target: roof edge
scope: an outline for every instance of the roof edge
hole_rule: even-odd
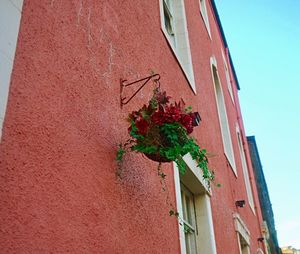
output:
[[[216,18],[217,23],[219,27],[222,39],[226,48],[227,48],[229,57],[230,64],[232,68],[233,75],[236,82],[237,89],[240,90],[240,86],[239,83],[235,69],[230,52],[225,35],[221,22],[217,9],[216,5],[214,0],[211,0],[212,7]]]

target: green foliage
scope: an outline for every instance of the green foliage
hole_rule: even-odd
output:
[[[184,174],[186,170],[186,165],[182,157],[189,152],[193,159],[197,162],[197,166],[202,170],[204,179],[209,183],[214,180],[214,173],[209,170],[208,163],[207,153],[205,149],[201,149],[194,138],[188,135],[193,131],[192,121],[193,115],[191,106],[184,108],[184,103],[183,101],[173,104],[169,102],[170,97],[165,92],[161,92],[159,88],[155,88],[153,96],[149,102],[148,106],[145,105],[137,111],[133,111],[128,118],[130,123],[129,134],[131,138],[122,146],[118,149],[116,160],[121,161],[125,152],[125,148],[129,148],[133,151],[139,152],[145,154],[154,154],[157,158],[161,157],[166,161],[173,161],[177,164],[180,174]]]
[[[158,105],[158,102],[156,98],[154,97],[156,96],[153,96],[149,102],[149,106],[150,105],[152,109],[157,109]],[[157,88],[153,90],[154,95],[155,93],[156,93],[158,89]]]
[[[175,160],[176,165],[177,164],[179,171],[181,175],[184,175],[186,170],[186,166],[185,163],[182,158],[179,158]]]
[[[117,151],[116,160],[118,161],[122,161],[123,157],[124,153],[125,155],[125,150],[123,148],[122,144],[119,144],[119,149]]]
[[[137,129],[136,125],[134,121],[131,121],[131,129],[129,134],[134,138],[138,140],[143,140],[144,138],[144,136],[139,134],[138,133],[138,127]]]
[[[184,176],[186,169],[186,165],[182,158],[185,154],[190,153],[192,158],[197,162],[197,166],[202,170],[203,174],[203,178],[209,183],[214,180],[214,173],[209,170],[208,165],[207,151],[205,149],[201,149],[194,139],[188,135],[185,129],[178,122],[164,124],[156,128],[152,128],[154,133],[150,133],[147,137],[140,135],[134,121],[131,121],[130,135],[136,139],[131,141],[134,143],[131,147],[132,151],[140,152],[145,154],[149,154],[158,153],[163,157],[175,162],[177,164],[180,174]],[[125,150],[121,144],[117,152],[116,160],[121,161],[125,152]],[[155,143],[155,138],[157,139]]]
[[[185,163],[182,158],[185,154],[190,153],[193,159],[197,161],[197,165],[203,172],[203,178],[209,182],[214,179],[214,174],[209,170],[208,165],[208,160],[206,154],[207,153],[205,149],[201,149],[193,138],[188,135],[184,127],[180,124],[176,122],[163,124],[156,129],[154,129],[159,139],[155,142],[153,141],[154,133],[150,137],[145,137],[137,134],[137,129],[133,121],[131,127],[130,136],[137,138],[136,144],[130,148],[134,151],[148,154],[155,153],[159,153],[163,157],[175,162],[177,164],[180,174],[184,175],[186,168]]]
[[[184,175],[186,171],[186,165],[182,157],[189,153],[193,160],[197,162],[197,166],[203,173],[203,177],[209,187],[214,178],[214,172],[208,168],[207,150],[200,148],[195,139],[188,135],[193,132],[194,125],[193,124],[196,119],[195,115],[192,111],[192,106],[186,107],[183,100],[174,104],[169,101],[171,97],[157,87],[154,90],[153,96],[147,105],[143,105],[140,109],[129,114],[128,119],[130,126],[128,130],[130,137],[124,144],[120,144],[116,156],[118,167],[117,175],[121,175],[122,158],[125,152],[129,150],[145,154],[147,157],[159,162],[158,167],[158,176],[161,178],[162,190],[166,192],[167,196],[166,202],[172,207],[168,215],[174,216],[179,220],[179,224],[184,226],[185,233],[192,229],[185,225],[183,219],[180,218],[179,214],[171,203],[167,186],[165,182],[166,174],[162,173],[161,162],[173,161],[177,164],[180,174]],[[218,188],[221,185],[217,184]]]
[[[189,106],[185,108],[185,112],[188,113],[192,112],[192,108],[193,107]]]
[[[144,153],[150,154],[158,152],[157,151],[157,147],[152,145],[153,146],[149,145],[151,146],[145,146],[145,145],[141,143],[138,143],[132,147],[132,150],[135,151],[139,152]]]

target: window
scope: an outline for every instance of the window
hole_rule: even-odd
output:
[[[182,217],[184,229],[185,237],[186,253],[197,253],[196,246],[196,218],[195,209],[194,196],[192,192],[190,192],[181,182],[181,193],[182,209],[183,217]]]
[[[246,225],[242,220],[238,213],[234,213],[233,216],[234,221],[235,229],[237,233],[237,238],[240,251],[240,254],[250,254],[250,232],[246,226]]]
[[[270,240],[270,235],[267,222],[265,221],[264,220],[261,226],[261,229],[262,235],[264,239],[263,241],[265,246],[266,253],[271,254],[272,254],[272,252],[269,244]],[[258,248],[257,253],[258,254],[262,254],[260,253],[264,254],[261,249],[260,251]]]
[[[258,248],[256,252],[256,254],[263,254],[265,253],[261,250],[263,249]],[[270,253],[271,254],[271,252],[267,252]]]
[[[194,93],[196,93],[196,90],[190,49],[189,39],[187,27],[186,17],[185,13],[184,0],[160,0],[161,26],[162,31],[168,42],[171,49],[174,53],[179,64]]]
[[[210,38],[211,38],[211,34],[210,29],[208,15],[206,5],[206,4],[205,0],[200,0],[200,12],[202,16],[204,22],[208,33]]]
[[[167,31],[170,36],[174,36],[173,23],[173,18],[170,4],[170,0],[164,0],[163,3],[164,16],[165,22],[165,27]]]
[[[176,197],[176,203],[180,218],[179,232],[181,249],[181,254],[216,254],[216,249],[210,201],[210,191],[208,185],[203,179],[201,170],[197,167],[197,163],[193,160],[190,154],[186,154],[183,158],[186,164],[186,173],[182,176],[180,175],[176,164],[174,162],[174,174]]]
[[[250,250],[249,246],[241,234],[238,234],[239,243],[240,251],[241,254],[250,254]]]
[[[224,53],[222,49],[221,48],[222,55],[224,66],[225,72],[227,83],[229,93],[233,103],[234,103],[234,100],[232,86],[230,76],[229,69],[228,67],[226,58]]]
[[[174,35],[174,31],[173,27],[174,27],[173,21],[174,23],[171,8],[172,6],[170,4],[170,0],[164,0],[163,2],[164,18],[165,28],[171,39],[173,44],[175,44],[174,38],[175,39]]]
[[[245,155],[244,148],[240,131],[238,125],[236,125],[236,130],[238,143],[240,154],[241,161],[242,163],[242,167],[245,183],[248,200],[250,206],[253,212],[255,213],[254,204],[253,195],[250,182],[249,177],[248,169]]]
[[[224,152],[236,176],[237,176],[237,174],[234,156],[232,143],[229,125],[227,115],[226,108],[223,95],[222,88],[219,77],[217,69],[217,65],[216,61],[214,57],[212,57],[211,60],[211,64],[213,80],[215,89],[216,101],[219,119],[220,126],[224,149]]]

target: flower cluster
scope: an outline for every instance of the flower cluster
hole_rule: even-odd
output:
[[[182,99],[179,103],[173,104],[169,102],[171,97],[166,95],[166,92],[161,92],[155,89],[154,95],[150,101],[148,106],[144,105],[139,111],[135,111],[129,114],[129,121],[134,123],[137,129],[138,133],[143,136],[146,136],[148,132],[153,125],[161,126],[165,124],[179,123],[181,125],[185,128],[188,134],[192,133],[195,121],[195,113],[189,112],[190,109],[183,108],[185,105]],[[132,129],[132,125],[129,129],[130,133]]]
[[[117,154],[117,160],[121,161],[122,157],[125,152],[126,147],[130,147],[131,150],[142,153],[150,159],[161,163],[174,161],[183,175],[186,167],[182,157],[189,153],[196,162],[198,167],[203,171],[203,178],[209,182],[214,179],[214,174],[208,169],[208,160],[205,149],[201,149],[194,138],[188,135],[193,132],[193,129],[199,119],[196,113],[191,112],[191,107],[186,107],[183,99],[179,102],[171,103],[170,98],[165,92],[161,92],[158,88],[154,90],[154,94],[149,103],[138,110],[129,114],[128,119],[130,126],[128,129],[130,137],[124,145],[121,144]]]
[[[201,149],[194,138],[189,135],[193,132],[193,128],[198,125],[200,119],[198,113],[191,112],[191,107],[186,107],[183,100],[177,103],[171,103],[170,98],[165,92],[161,92],[158,88],[154,90],[154,94],[149,103],[138,110],[129,114],[128,119],[130,126],[128,129],[130,137],[124,144],[120,144],[119,148],[117,152],[116,160],[120,163],[127,147],[132,151],[141,153],[148,158],[153,161],[159,162],[158,167],[158,175],[161,176],[163,182],[166,175],[161,170],[161,163],[175,161],[181,175],[185,174],[186,166],[183,156],[189,153],[193,160],[197,163],[197,167],[203,172],[202,176],[209,186],[214,179],[214,173],[208,167],[208,161],[206,149]],[[170,211],[170,215],[179,216],[173,207]]]

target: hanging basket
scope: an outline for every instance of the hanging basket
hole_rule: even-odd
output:
[[[166,157],[160,155],[162,154],[156,153],[148,154],[144,153],[145,156],[151,160],[157,162],[163,162],[161,163],[171,162],[172,160],[166,158]]]
[[[189,136],[193,132],[193,128],[199,125],[201,119],[199,113],[191,111],[192,107],[186,107],[183,100],[173,103],[170,102],[170,97],[158,87],[153,92],[153,97],[149,100],[148,105],[144,104],[141,108],[129,114],[127,119],[130,124],[128,130],[130,138],[124,145],[120,145],[117,155],[117,161],[122,160],[122,156],[125,152],[125,148],[130,146],[131,151],[139,152],[143,154],[152,161],[163,163],[174,161],[181,172],[185,172],[185,166],[180,158],[186,154],[191,153],[196,161],[198,166],[203,172],[203,178],[208,181],[212,181],[214,177],[213,173],[208,168],[207,163],[206,150],[199,147],[195,139]],[[169,156],[167,158],[161,154]]]

